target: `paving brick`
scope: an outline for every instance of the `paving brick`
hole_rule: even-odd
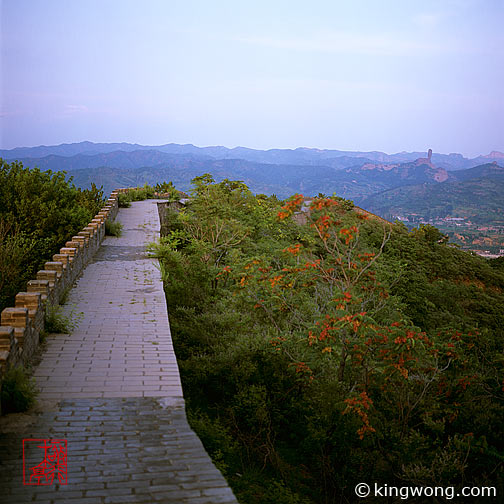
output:
[[[104,498],[104,504],[117,504],[138,503],[151,502],[150,498],[146,500],[145,495],[130,495],[126,496],[112,496]]]

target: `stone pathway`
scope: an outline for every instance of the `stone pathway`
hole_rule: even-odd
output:
[[[29,502],[91,504],[122,503],[237,503],[234,495],[187,423],[178,368],[171,338],[166,305],[158,263],[145,253],[145,244],[158,237],[159,221],[155,199],[134,203],[130,209],[120,209],[117,219],[124,225],[122,238],[107,237],[95,257],[71,291],[65,308],[67,315],[72,312],[81,319],[71,335],[51,335],[41,361],[34,374],[40,390],[38,415],[29,418],[23,432],[0,434],[0,488],[8,490],[0,495],[0,502],[13,503]],[[23,486],[22,463],[22,438],[63,438],[68,440],[68,485]]]

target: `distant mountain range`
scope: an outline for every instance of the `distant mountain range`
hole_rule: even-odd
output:
[[[145,146],[137,144],[123,143],[95,143],[86,141],[84,142],[52,146],[22,147],[9,150],[0,150],[0,157],[4,159],[12,159],[41,158],[52,155],[66,157],[72,157],[80,154],[92,156],[120,151],[127,153],[138,151],[154,151],[162,153],[204,158],[219,159],[240,159],[258,163],[296,165],[322,165],[337,168],[346,167],[367,162],[390,163],[400,163],[413,161],[419,158],[427,158],[427,152],[403,152],[392,154],[376,151],[369,152],[353,151],[328,150],[308,148],[259,150],[240,147],[230,149],[222,146],[204,147],[197,147],[191,144],[180,145],[171,143],[158,146]],[[469,159],[464,157],[460,154],[454,153],[448,155],[433,153],[432,161],[437,167],[453,170],[465,169],[495,160],[504,162],[504,153],[494,151],[487,155]],[[353,163],[347,158],[361,158]]]
[[[225,178],[244,181],[254,193],[275,194],[282,198],[298,193],[310,195],[335,193],[339,196],[354,200],[359,205],[382,216],[405,212],[432,212],[435,207],[444,215],[461,208],[485,207],[484,215],[502,209],[504,197],[504,154],[498,151],[471,159],[466,158],[459,154],[441,154],[421,152],[403,152],[390,155],[382,152],[366,152],[312,149],[307,148],[259,150],[238,147],[231,149],[219,146],[202,148],[191,145],[168,144],[159,146],[147,146],[125,143],[82,143],[0,150],[0,157],[8,161],[19,160],[26,166],[55,171],[67,171],[77,186],[88,188],[93,181],[108,193],[115,188],[151,184],[171,180],[180,190],[189,191],[191,179],[204,173],[211,173],[217,181]]]

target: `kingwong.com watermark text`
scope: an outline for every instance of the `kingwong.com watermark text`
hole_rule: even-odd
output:
[[[381,484],[375,483],[371,485],[364,483],[358,483],[355,488],[355,493],[359,498],[374,497],[398,497],[403,500],[415,497],[440,497],[449,500],[460,497],[497,497],[497,492],[495,487],[470,487],[468,486],[459,488],[452,486],[448,486],[444,487],[438,486],[433,487],[429,486],[390,486],[387,484]]]

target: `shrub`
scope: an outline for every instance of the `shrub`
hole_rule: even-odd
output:
[[[179,191],[174,187],[173,182],[170,181],[169,183],[165,182],[161,183],[157,183],[154,187],[154,189],[158,194],[168,195],[169,201],[179,201],[185,195],[180,191]]]
[[[34,379],[28,377],[26,370],[21,366],[9,368],[2,379],[1,400],[2,411],[4,414],[8,413],[23,412],[28,410],[34,403],[38,393]]]
[[[130,188],[127,192],[123,193],[119,193],[118,198],[118,203],[119,207],[126,208],[131,207],[131,202],[144,200],[154,197],[155,189],[147,184],[142,187]]]
[[[131,205],[131,198],[128,191],[128,193],[121,192],[123,193],[119,193],[118,198],[118,206],[121,208],[129,208]]]
[[[148,185],[144,185],[146,186],[140,188],[130,189],[128,192],[129,198],[130,196],[131,201],[139,201],[147,199],[153,197],[154,193],[154,189]]]
[[[122,233],[123,225],[119,222],[118,222],[107,220],[105,224],[105,227],[106,235],[110,236],[119,237],[123,234]]]
[[[50,333],[66,334],[73,331],[79,322],[80,316],[76,314],[73,308],[67,316],[63,313],[61,304],[47,307],[45,319],[45,332]]]
[[[20,289],[21,285],[26,283],[30,278],[34,277],[37,270],[38,262],[34,260],[40,252],[39,242],[25,233],[21,231],[19,224],[13,222],[9,222],[0,215],[0,312],[13,301],[16,294]]]

